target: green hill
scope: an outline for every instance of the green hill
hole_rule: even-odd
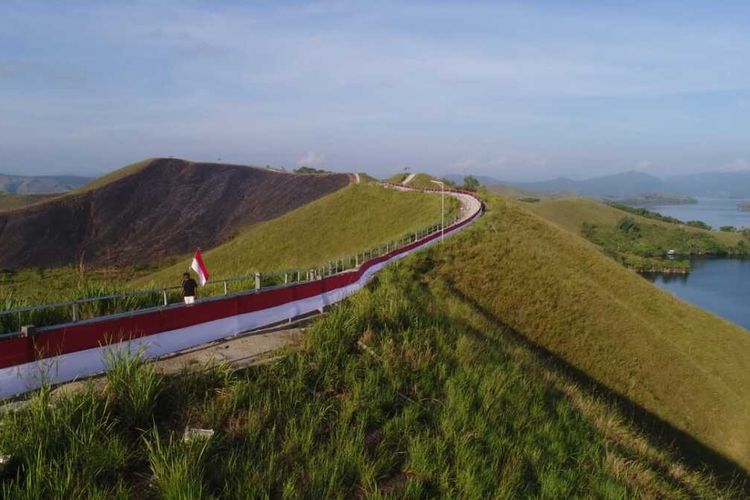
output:
[[[433,498],[737,498],[744,492],[736,486],[722,486],[712,474],[680,461],[673,453],[652,441],[606,400],[581,386],[519,340],[514,332],[451,290],[452,261],[464,245],[474,245],[494,231],[490,222],[408,259],[380,273],[370,286],[317,320],[306,332],[300,347],[275,353],[273,359],[237,372],[215,365],[174,376],[162,376],[150,365],[139,364],[135,358],[112,358],[112,369],[98,390],[93,384],[55,399],[44,389],[19,411],[0,414],[0,449],[14,458],[0,478],[4,498],[75,498],[94,494],[102,498],[125,498],[137,495],[160,498]],[[184,440],[183,431],[190,426],[215,431],[210,439]]]
[[[129,359],[115,361],[102,390],[89,386],[52,403],[44,390],[20,411],[0,416],[0,448],[14,459],[0,476],[4,497],[76,497],[85,490],[109,498],[147,489],[151,496],[180,498],[245,496],[521,498],[737,498],[747,494],[746,483],[729,484],[723,474],[750,469],[750,374],[746,369],[750,353],[748,332],[672,297],[603,255],[595,246],[528,211],[529,204],[489,196],[487,214],[467,230],[380,273],[370,286],[314,322],[298,348],[275,354],[274,360],[233,373],[221,366],[168,378]],[[438,212],[437,197],[360,185],[346,188],[271,221],[253,226],[212,257],[217,270],[251,269],[257,259],[282,266],[305,250],[337,252],[339,240],[358,249],[369,237],[374,243],[420,216],[429,224]],[[208,441],[183,442],[185,427],[211,428],[217,433]],[[258,248],[254,259],[235,263],[233,258]],[[185,265],[164,274],[172,282]]]
[[[439,189],[440,185],[430,182],[434,180],[440,180],[426,173],[416,173],[407,184],[409,187],[433,189]],[[398,173],[388,178],[387,182],[398,184],[404,183],[405,180],[409,177],[410,173]]]
[[[421,173],[417,173],[408,184],[408,186],[416,188],[438,189],[441,187],[432,181],[438,179],[428,174]]]
[[[702,223],[689,222],[683,223],[647,210],[618,205],[609,206],[592,200],[579,198],[563,198],[528,205],[529,209],[569,231],[583,236],[600,247],[605,253],[629,268],[640,271],[687,272],[691,266],[689,256],[711,255],[718,256],[750,256],[750,240],[747,233],[737,232],[713,231],[701,228]],[[666,256],[671,251],[675,256]]]
[[[526,210],[553,203],[524,204],[492,197],[487,215],[465,235],[448,241],[436,267],[438,275],[449,283],[451,289],[493,322],[504,325],[580,373],[630,401],[675,431],[674,435],[686,434],[695,439],[693,453],[704,453],[702,445],[750,470],[750,409],[750,335],[747,331],[700,309],[687,304],[612,261],[585,240],[546,221]],[[595,215],[600,223],[621,215],[609,209],[586,213],[587,201],[553,202],[568,205],[567,215],[550,209],[558,224],[575,230],[579,220]]]
[[[0,192],[0,211],[5,210],[10,210],[37,203],[58,195],[54,194],[12,194]]]
[[[563,228],[576,234],[580,234],[583,221],[599,225],[615,225],[625,216],[633,217],[636,221],[646,224],[654,224],[666,228],[674,228],[675,224],[631,214],[589,198],[557,198],[553,199],[543,199],[539,203],[524,205],[531,211]],[[699,228],[680,224],[681,229],[699,234],[709,234],[724,243],[732,245],[736,245],[742,238],[741,234],[719,231],[709,231]]]
[[[434,195],[390,190],[373,184],[362,184],[349,186],[275,219],[251,226],[226,243],[204,253],[204,261],[214,277],[244,275],[252,272],[315,267],[337,258],[346,257],[422,229],[440,220],[440,198]],[[133,285],[173,285],[187,267],[191,257],[186,255],[183,262],[137,280]],[[452,213],[458,206],[453,198],[446,198],[446,212]]]

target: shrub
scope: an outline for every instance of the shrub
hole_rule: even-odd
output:
[[[685,223],[689,226],[703,229],[708,230],[712,230],[711,226],[702,221],[696,220],[692,221],[688,221]]]
[[[640,233],[640,227],[634,219],[630,217],[625,217],[619,221],[617,228],[621,231],[630,234],[636,234]]]

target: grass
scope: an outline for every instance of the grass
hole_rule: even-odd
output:
[[[301,349],[286,351],[281,360],[232,373],[222,366],[174,377],[161,376],[130,354],[109,375],[103,392],[90,387],[54,400],[47,389],[35,395],[26,407],[1,417],[0,449],[14,458],[0,477],[4,497],[123,498],[134,495],[164,498],[245,498],[250,497],[371,498],[434,497],[468,498],[667,497],[735,497],[740,490],[720,487],[711,475],[684,466],[668,452],[648,442],[616,412],[554,372],[506,331],[452,293],[441,269],[450,255],[434,248],[380,274],[370,287],[332,310],[307,331]],[[212,428],[216,433],[209,440],[184,441],[180,437],[185,427]],[[130,420],[126,414],[136,400],[138,408],[150,408],[149,422]]]
[[[527,204],[491,197],[488,212],[465,236],[448,240],[439,268],[455,292],[494,320],[506,325],[566,364],[675,429],[675,435],[683,433],[695,439],[693,450],[696,456],[706,451],[701,446],[737,463],[746,470],[750,469],[750,432],[745,424],[750,416],[750,372],[746,369],[750,355],[750,336],[747,331],[698,308],[688,305],[604,256],[594,245],[534,215],[529,211],[549,203]],[[609,209],[594,212],[603,224],[610,215]],[[590,202],[573,203],[578,208]]]
[[[81,193],[93,190],[99,188],[140,171],[146,167],[151,163],[152,159],[147,159],[127,165],[98,178],[83,186],[71,192],[72,193]]]
[[[312,268],[324,265],[331,260],[355,254],[425,228],[440,220],[440,200],[438,196],[395,191],[368,184],[348,187],[276,219],[252,226],[230,241],[204,254],[205,262],[215,278],[297,268]],[[64,302],[87,298],[114,295],[130,289],[146,289],[178,285],[191,257],[186,255],[184,262],[155,272],[149,266],[136,270],[88,270],[83,275],[73,267],[53,269],[28,269],[17,272],[0,272],[0,311],[27,307],[38,304]],[[164,300],[159,291],[145,295],[97,301],[78,305],[78,319],[162,305]],[[0,333],[16,332],[23,325],[32,324],[38,326],[70,321],[72,317],[72,307],[56,307],[41,311],[0,316]],[[251,280],[230,284],[230,291],[252,288],[255,282]],[[223,286],[219,285],[201,291],[203,296],[223,293]],[[450,216],[457,210],[457,201],[448,197],[445,205]],[[269,274],[263,280],[263,285],[278,284],[283,278]],[[178,291],[169,291],[168,297],[170,304],[180,300]]]
[[[599,246],[608,254],[627,267],[640,271],[656,272],[663,271],[689,271],[691,262],[685,257],[694,256],[747,256],[750,252],[750,242],[742,240],[733,246],[722,243],[710,232],[686,231],[683,226],[675,225],[668,227],[651,223],[647,224],[636,222],[634,218],[626,215],[615,226],[599,226],[584,222],[582,226],[582,235]],[[667,257],[667,251],[674,251],[679,258]]]
[[[59,194],[13,194],[0,192],[0,211],[16,209],[40,202],[55,196],[59,196]]]
[[[307,269],[319,266],[331,260],[350,256],[422,229],[440,221],[440,196],[390,190],[376,185],[362,184],[349,186],[273,220],[251,226],[227,243],[204,253],[204,262],[214,277],[224,277],[287,269]],[[183,262],[136,280],[133,286],[147,286],[153,284],[175,284],[189,265],[191,256],[186,256]],[[446,210],[452,215],[457,208],[457,201],[446,196]]]
[[[439,189],[439,185],[430,181],[434,180],[438,180],[437,178],[425,173],[417,173],[408,184],[409,187],[435,189]],[[398,184],[403,183],[410,174],[408,173],[398,173],[388,178],[387,182]]]

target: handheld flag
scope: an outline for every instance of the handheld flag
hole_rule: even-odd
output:
[[[200,249],[197,249],[194,255],[194,257],[190,268],[196,272],[198,276],[199,280],[201,286],[205,286],[210,276],[206,267],[203,261]]]

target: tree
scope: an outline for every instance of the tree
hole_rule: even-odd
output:
[[[480,184],[480,182],[473,176],[469,175],[464,177],[464,181],[463,188],[466,190],[471,191],[475,191],[479,188]]]

